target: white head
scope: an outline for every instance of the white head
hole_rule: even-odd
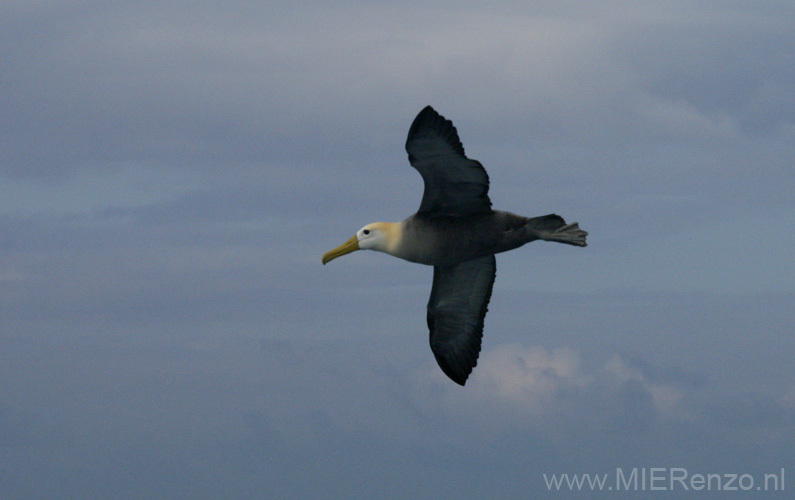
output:
[[[365,225],[350,239],[338,247],[325,253],[321,259],[324,265],[334,259],[357,250],[366,249],[380,251],[388,253],[392,252],[400,237],[400,231],[399,224],[391,223],[378,222]]]

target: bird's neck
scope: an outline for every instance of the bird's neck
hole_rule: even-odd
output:
[[[375,249],[394,256],[399,257],[401,243],[403,235],[403,222],[381,222],[376,223],[378,228],[385,236],[383,243],[376,248]]]

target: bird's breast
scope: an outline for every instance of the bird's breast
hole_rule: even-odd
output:
[[[500,240],[500,231],[491,216],[449,217],[426,217],[417,214],[403,221],[401,239],[394,252],[394,256],[413,262],[436,266],[450,266],[472,259],[495,253]]]

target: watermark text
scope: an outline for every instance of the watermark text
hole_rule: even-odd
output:
[[[686,468],[677,467],[625,468],[618,467],[613,473],[593,474],[586,473],[582,474],[542,474],[547,490],[586,491],[746,491],[752,490],[761,491],[785,491],[786,469],[782,468],[777,472],[763,474],[761,477],[746,473],[692,473]]]

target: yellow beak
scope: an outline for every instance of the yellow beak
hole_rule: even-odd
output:
[[[325,253],[322,257],[322,262],[324,265],[336,258],[354,251],[359,250],[358,238],[355,234],[353,237],[338,247]]]

